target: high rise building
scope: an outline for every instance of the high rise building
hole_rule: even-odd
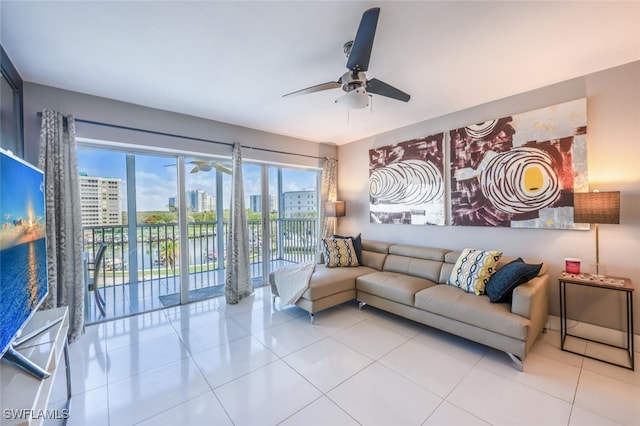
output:
[[[262,211],[262,199],[261,195],[250,195],[249,203],[250,203],[249,207],[251,211],[257,213]],[[269,196],[269,213],[278,211],[277,204],[277,197],[274,193]]]
[[[202,189],[186,191],[185,190],[186,206],[188,212],[210,212],[216,210],[216,205],[215,198]],[[177,207],[177,197],[169,197],[169,207]]]
[[[87,176],[84,172],[79,177],[80,187],[82,226],[122,225],[121,200],[121,179],[111,178],[95,177]]]

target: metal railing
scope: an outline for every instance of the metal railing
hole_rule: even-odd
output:
[[[90,268],[101,241],[107,242],[107,248],[98,286],[106,301],[109,318],[116,317],[179,303],[180,281],[180,254],[183,249],[179,243],[179,227],[177,223],[159,224],[139,224],[132,233],[126,225],[96,226],[84,227],[84,247]],[[264,262],[269,262],[271,270],[288,263],[315,261],[318,244],[316,219],[269,219],[269,259],[264,259],[262,220],[248,220],[249,255],[253,279],[258,286],[262,280]],[[187,222],[188,290],[203,293],[210,288],[223,285],[226,262],[226,247],[229,225],[227,221],[215,222]],[[87,323],[95,320],[93,309],[88,309]],[[131,243],[133,237],[136,243]]]

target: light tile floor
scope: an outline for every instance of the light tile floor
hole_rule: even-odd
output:
[[[524,372],[517,371],[504,353],[371,308],[358,309],[353,302],[317,314],[313,325],[305,312],[295,307],[283,308],[272,304],[268,286],[236,305],[226,305],[222,297],[89,326],[84,336],[70,347],[73,395],[69,425],[325,425],[640,425],[640,374],[559,350],[559,332],[551,330],[539,338],[524,363]],[[56,377],[51,408],[61,406],[64,393],[64,376]]]

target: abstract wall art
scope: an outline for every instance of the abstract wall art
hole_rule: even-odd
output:
[[[445,225],[444,145],[444,133],[429,136],[369,150],[370,163],[369,175],[370,219],[371,223],[392,223]]]
[[[586,98],[569,102],[520,114],[499,118],[449,131],[451,156],[451,209],[452,225],[471,226],[493,226],[527,228],[544,228],[581,229],[586,226],[573,224],[573,192],[588,191],[586,143]]]

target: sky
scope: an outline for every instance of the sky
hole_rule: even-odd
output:
[[[159,156],[143,154],[136,154],[136,198],[138,211],[168,211],[169,198],[177,195],[177,157]],[[78,171],[94,177],[120,178],[122,182],[122,209],[126,212],[126,154],[122,152],[89,148],[78,148]],[[289,169],[283,169],[283,191],[314,190],[316,186],[316,171]],[[216,171],[191,173],[192,165],[186,163],[186,191],[201,189],[214,196],[216,191]],[[259,195],[261,190],[261,166],[253,164],[243,164],[243,180],[245,184],[245,206],[249,208],[249,199],[251,195]],[[223,202],[226,209],[229,205],[231,177],[223,173]],[[274,195],[277,191],[276,167],[269,167],[269,191]],[[222,161],[230,168],[230,161]],[[185,162],[193,161],[195,159],[190,157]]]
[[[40,225],[44,225],[45,214],[44,191],[44,178],[42,173],[25,163],[7,155],[3,152],[0,157],[0,250],[25,242],[23,229],[21,223],[28,223]],[[33,227],[29,226],[31,238],[35,236]]]

